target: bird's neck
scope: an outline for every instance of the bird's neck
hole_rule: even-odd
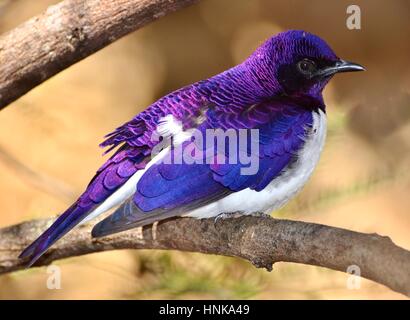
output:
[[[270,76],[257,74],[245,64],[241,64],[209,79],[203,82],[202,87],[211,101],[222,107],[224,106],[233,105],[237,107],[243,106],[244,107],[260,102],[266,101],[275,96],[280,95],[280,87],[279,83],[269,80]]]
[[[314,93],[296,93],[288,96],[283,90],[281,86],[274,76],[273,71],[266,67],[265,73],[256,73],[251,65],[244,63],[235,67],[213,77],[206,81],[207,93],[210,100],[221,107],[233,106],[235,108],[246,108],[253,104],[268,101],[282,101],[293,105],[297,105],[305,109],[316,110],[320,109],[325,110],[325,106],[321,92]]]
[[[297,94],[290,96],[284,98],[290,101],[294,104],[305,109],[312,110],[321,110],[326,113],[326,108],[322,94],[318,94],[313,95],[305,94]]]

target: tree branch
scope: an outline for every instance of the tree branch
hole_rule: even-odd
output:
[[[385,285],[393,290],[410,296],[410,252],[395,245],[389,238],[373,234],[365,234],[317,224],[285,220],[278,220],[268,217],[242,216],[242,217],[219,220],[215,224],[213,219],[198,220],[190,218],[173,219],[149,226],[98,239],[92,239],[90,235],[91,225],[85,225],[76,229],[59,241],[39,260],[37,265],[46,265],[58,259],[114,249],[170,249],[238,257],[248,260],[256,266],[271,270],[273,263],[281,261],[315,265],[345,272],[350,265],[357,265],[360,269],[361,276]],[[20,251],[31,242],[51,223],[53,219],[45,219],[26,222],[0,230],[0,274],[14,271],[24,268],[23,262],[17,258]]]
[[[13,30],[0,37],[0,110],[55,74],[104,47],[125,35],[171,12],[176,11],[199,0],[66,0],[48,8],[46,12],[29,20]]]

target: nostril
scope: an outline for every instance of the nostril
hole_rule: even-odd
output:
[[[345,63],[345,61],[344,60],[340,60],[336,62],[335,65],[337,67],[339,67]]]

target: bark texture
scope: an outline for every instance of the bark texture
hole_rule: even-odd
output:
[[[238,257],[248,260],[256,266],[272,270],[272,265],[278,261],[299,263],[319,266],[346,272],[351,265],[359,266],[361,276],[385,285],[393,290],[410,296],[410,252],[395,245],[389,238],[374,234],[367,234],[316,224],[286,220],[279,220],[263,216],[244,216],[236,218],[221,219],[216,222],[212,219],[199,220],[190,218],[173,219],[149,226],[98,239],[91,239],[91,225],[84,225],[71,232],[54,246],[39,260],[37,266],[46,265],[56,260],[101,251],[120,249],[170,249]],[[46,228],[54,219],[45,219],[26,222],[0,230],[0,274],[14,271],[24,268],[24,262],[17,258],[18,254]]]
[[[171,12],[176,11],[199,0],[66,0],[48,8],[46,12],[29,20],[18,27],[0,37],[0,110],[55,74],[104,47],[125,35]]]

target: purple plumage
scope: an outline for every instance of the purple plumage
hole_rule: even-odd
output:
[[[108,151],[118,148],[115,153],[99,170],[79,199],[55,221],[53,225],[47,230],[21,254],[21,258],[28,259],[30,266],[56,241],[89,215],[94,216],[111,207],[119,206],[115,213],[95,226],[92,236],[100,236],[147,224],[170,217],[186,214],[213,204],[217,207],[227,208],[220,203],[235,194],[249,190],[258,193],[265,192],[267,188],[293,166],[311,133],[316,113],[323,113],[325,106],[321,91],[336,72],[364,70],[361,66],[340,60],[323,40],[318,37],[303,31],[288,31],[271,38],[262,45],[243,63],[209,79],[197,82],[167,95],[107,136],[101,147],[108,147]],[[214,159],[247,156],[252,156],[254,151],[248,147],[231,150],[228,144],[223,150],[216,149],[213,153],[206,152],[209,144],[198,149],[203,153],[201,163],[165,163],[151,158],[153,150],[163,141],[153,138],[163,126],[164,118],[181,123],[180,127],[173,124],[168,128],[168,139],[177,139],[181,133],[194,129],[204,134],[210,129],[231,130],[239,138],[241,130],[258,130],[256,155],[259,167],[255,173],[246,175],[241,173],[245,166],[242,162],[230,163],[219,163]],[[183,151],[193,146],[194,141],[188,139],[179,144]],[[166,152],[172,155],[174,148],[167,146]],[[223,213],[215,209],[214,215]],[[246,137],[252,143],[252,137]]]

